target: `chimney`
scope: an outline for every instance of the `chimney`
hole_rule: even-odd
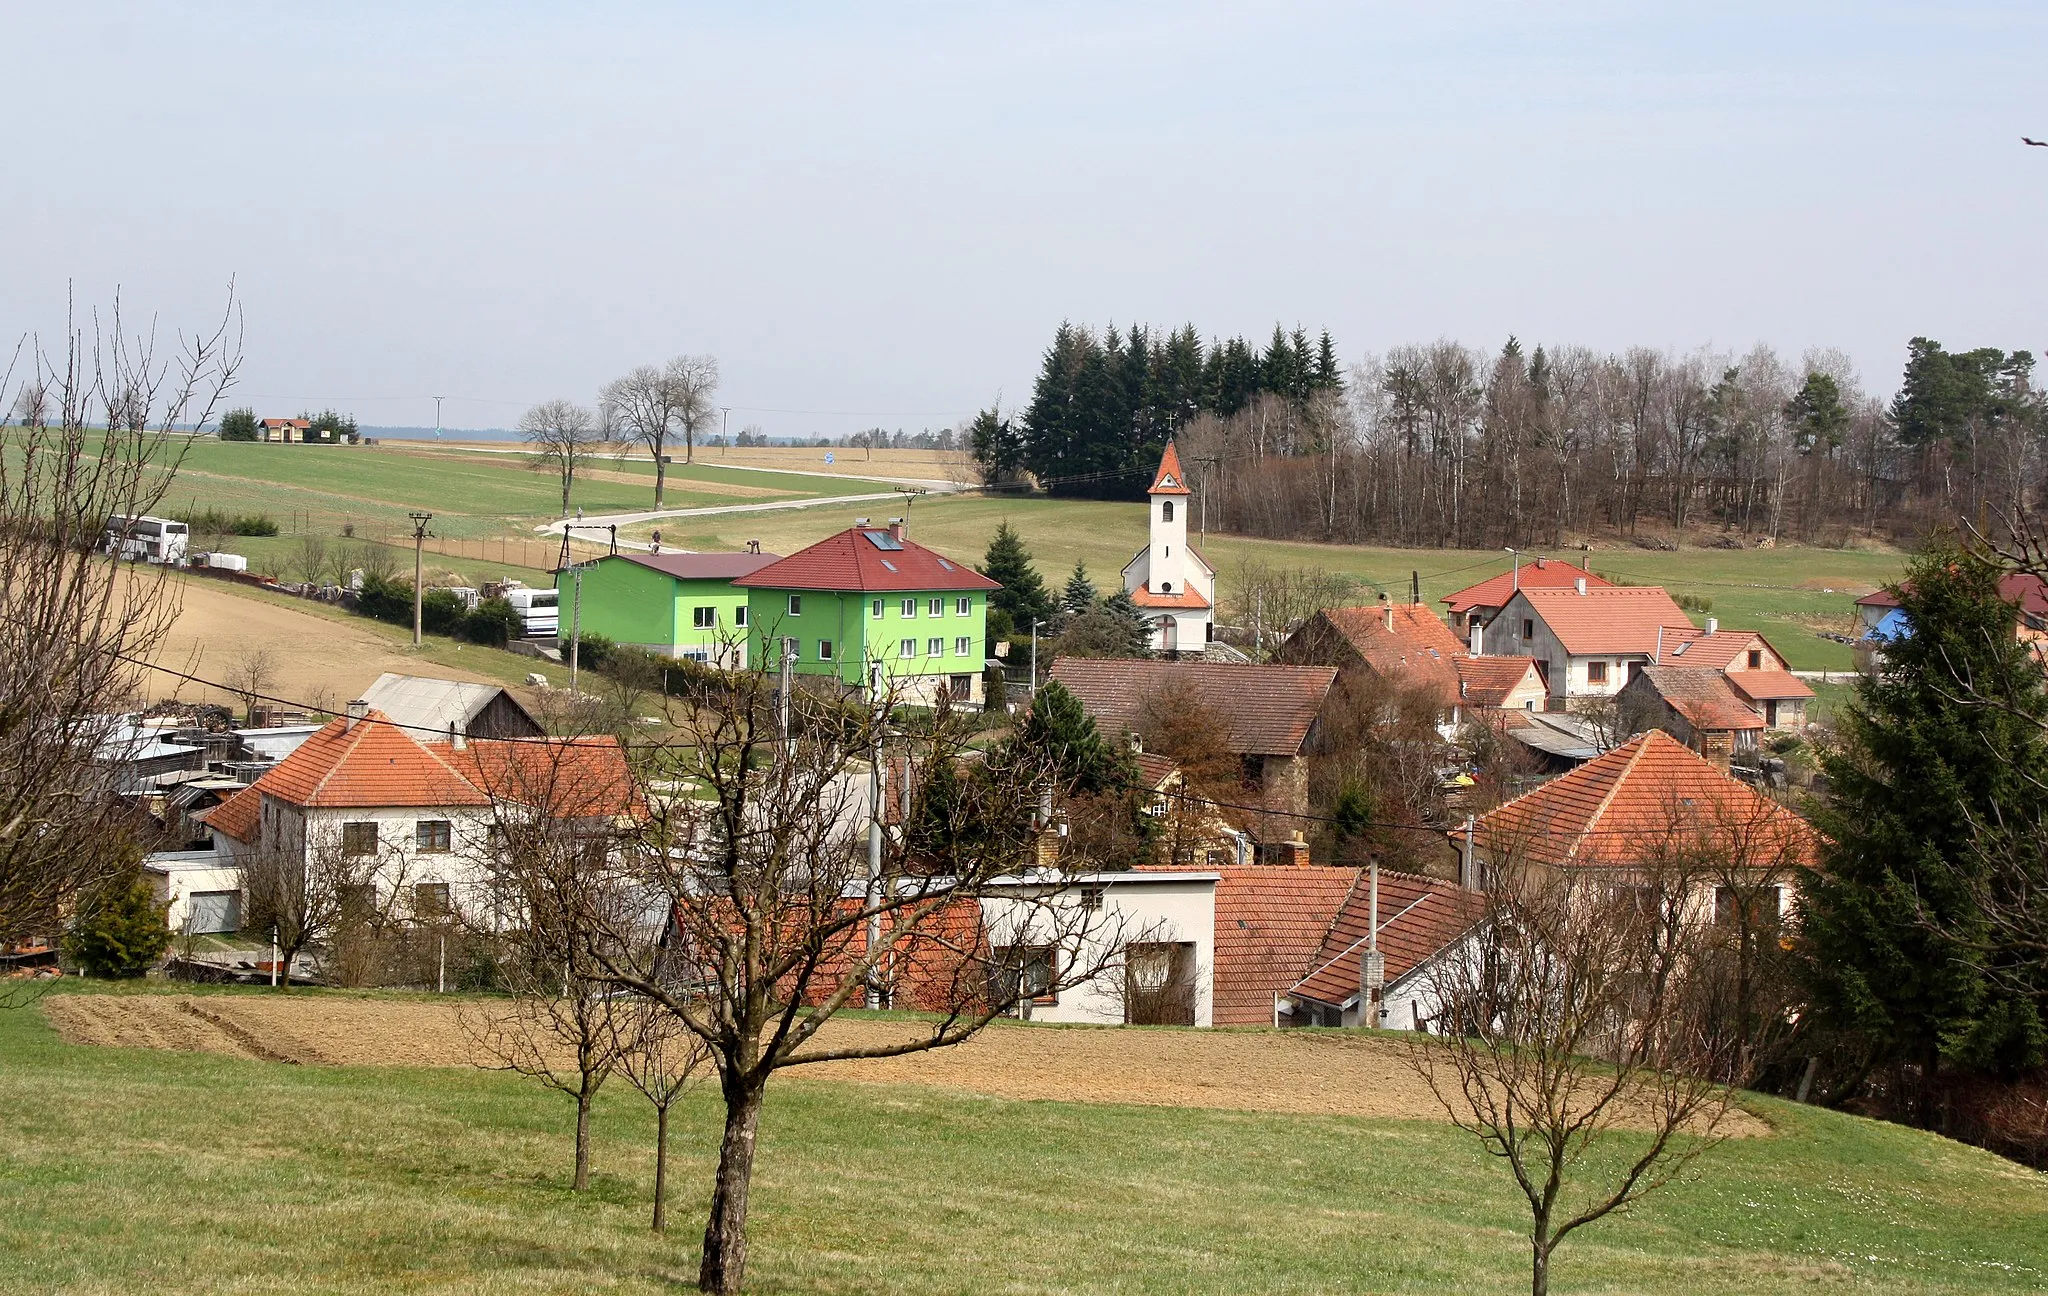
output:
[[[1710,616],[1706,620],[1705,633],[1710,636],[1716,634],[1718,630],[1718,619]]]
[[[1575,592],[1580,596],[1586,596],[1588,587],[1586,579],[1582,577],[1574,579],[1574,584]]]
[[[1536,569],[1541,570],[1545,569],[1547,562],[1547,557],[1539,556],[1534,559],[1534,565]]]
[[[1291,839],[1283,844],[1283,855],[1288,865],[1295,867],[1308,867],[1311,863],[1310,846],[1298,829]]]
[[[1131,731],[1128,736],[1129,742],[1129,749],[1133,755],[1143,754],[1143,742],[1139,732]]]
[[[451,720],[449,724],[449,738],[451,749],[457,751],[466,750],[466,735],[459,726],[457,722]]]
[[[1469,635],[1469,654],[1473,657],[1483,656],[1483,626],[1475,620],[1470,626]]]
[[[358,722],[366,719],[368,707],[365,700],[358,699],[348,703],[346,707],[346,715],[344,728],[345,732],[352,730]]]
[[[889,533],[899,543],[905,538],[906,532],[905,518],[898,517],[889,519]]]

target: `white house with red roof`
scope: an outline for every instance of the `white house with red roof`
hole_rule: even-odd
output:
[[[866,689],[879,669],[884,688],[900,701],[933,706],[943,697],[951,703],[978,705],[984,700],[982,674],[986,664],[986,608],[988,592],[1001,587],[971,567],[910,540],[902,520],[881,528],[861,523],[731,581],[747,593],[746,620],[750,659],[758,670],[776,671],[786,659],[798,675],[830,678],[851,689]]]
[[[1187,541],[1187,510],[1191,494],[1174,443],[1168,442],[1148,494],[1149,542],[1121,569],[1124,588],[1149,621],[1153,651],[1202,653],[1214,635],[1215,570]]]
[[[1467,637],[1473,629],[1490,623],[1521,588],[1556,589],[1575,588],[1578,581],[1584,581],[1589,588],[1608,588],[1611,583],[1584,568],[1565,562],[1540,556],[1525,562],[1517,556],[1511,570],[1451,594],[1441,600],[1446,606],[1446,624],[1461,637]]]
[[[1563,588],[1525,586],[1511,593],[1502,609],[1478,632],[1485,655],[1534,657],[1542,670],[1551,702],[1560,706],[1575,698],[1612,696],[1624,686],[1636,668],[1662,660],[1664,644],[1700,634],[1697,627],[1661,587],[1605,587],[1577,580]]]

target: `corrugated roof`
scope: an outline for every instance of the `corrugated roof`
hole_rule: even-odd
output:
[[[781,559],[782,555],[769,553],[731,552],[709,553],[620,554],[608,556],[600,561],[621,559],[678,579],[697,579],[730,580],[753,573]]]
[[[1334,667],[1106,659],[1062,658],[1052,668],[1051,677],[1072,692],[1112,739],[1140,727],[1141,709],[1146,701],[1171,685],[1189,688],[1198,702],[1226,721],[1234,754],[1298,755],[1337,675]]]
[[[1761,730],[1764,726],[1762,717],[1746,703],[1729,682],[1729,678],[1718,671],[1667,666],[1644,666],[1637,676],[1675,712],[1697,730],[1720,731],[1740,731]]]
[[[1175,444],[1170,440],[1164,449],[1159,467],[1152,484],[1148,489],[1149,495],[1190,495]]]
[[[1392,985],[1468,932],[1485,910],[1484,896],[1442,880],[1382,870],[1380,876],[1378,947],[1384,959],[1385,984]],[[1340,1007],[1358,996],[1360,974],[1371,910],[1370,879],[1362,876],[1354,885],[1330,927],[1311,969],[1291,990],[1302,997]]]
[[[1494,656],[1480,657],[1460,656],[1454,663],[1461,686],[1461,699],[1468,706],[1483,708],[1498,708],[1505,705],[1509,696],[1527,681],[1532,681],[1540,691],[1543,686],[1540,672],[1532,658]]]
[[[447,742],[451,724],[462,734],[469,734],[472,722],[501,695],[524,715],[525,709],[499,685],[402,675],[386,671],[363,694],[361,699],[419,742]],[[541,732],[543,727],[528,714],[527,718],[535,734]]]
[[[1677,843],[1710,845],[1733,863],[1745,857],[1757,864],[1773,863],[1783,856],[1810,862],[1818,838],[1801,817],[1727,774],[1661,730],[1651,730],[1479,818],[1475,829],[1477,845],[1498,856],[1514,855],[1531,862],[1564,865],[1626,866],[1641,863],[1645,850]]]
[[[999,584],[970,568],[906,538],[896,541],[887,528],[853,527],[732,581],[736,585],[749,588],[863,592],[868,591],[982,590],[1001,588]]]
[[[1587,570],[1561,561],[1540,558],[1519,564],[1519,589],[1572,588],[1576,579],[1585,578],[1589,588],[1608,588],[1610,583]],[[1453,614],[1461,615],[1475,607],[1504,607],[1517,588],[1517,571],[1511,570],[1446,596],[1442,600]]]
[[[1658,650],[1658,629],[1693,631],[1697,628],[1662,587],[1591,587],[1582,595],[1574,589],[1533,589],[1526,586],[1518,593],[1550,629],[1569,654],[1576,656],[1605,653],[1654,655]]]
[[[1305,974],[1360,873],[1357,869],[1310,865],[1297,867],[1246,865],[1219,868],[1215,902],[1216,923],[1211,981],[1213,1022],[1218,1026],[1272,1024],[1275,994],[1284,993]]]

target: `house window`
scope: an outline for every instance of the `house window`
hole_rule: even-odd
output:
[[[899,643],[899,658],[911,658],[916,656],[917,648],[917,641],[913,638],[904,638]]]
[[[818,645],[818,660],[827,661],[833,660],[834,650],[833,640],[819,640]]]
[[[745,628],[748,623],[748,607],[743,604],[734,609],[734,625],[739,628]]]
[[[954,654],[965,657],[971,655],[972,649],[972,641],[970,636],[959,636],[954,639]]]
[[[931,637],[926,642],[926,655],[932,657],[940,657],[944,655],[944,639],[939,637]]]
[[[787,599],[787,614],[794,617],[802,615],[802,596],[797,594],[790,594]]]
[[[944,615],[944,598],[932,598],[928,600],[927,615],[934,617],[940,617]]]
[[[1747,654],[1747,664],[1750,669],[1760,669],[1762,664],[1762,652],[1758,649],[1750,649]]]
[[[961,616],[967,616],[972,614],[972,597],[960,597],[955,599],[955,614]]]
[[[709,606],[699,606],[693,608],[693,628],[700,630],[711,629],[716,627],[716,608]]]
[[[1601,685],[1606,683],[1608,678],[1608,664],[1603,661],[1595,661],[1587,663],[1587,678],[1589,685]]]
[[[917,601],[914,597],[901,600],[901,615],[906,618],[914,618],[917,614]]]
[[[1080,891],[1079,904],[1082,910],[1088,912],[1099,912],[1103,906],[1104,887],[1099,885],[1083,886]]]
[[[1170,522],[1174,520],[1174,505],[1172,500],[1162,501],[1162,521]]]
[[[875,619],[882,619],[885,614],[885,600],[879,598],[872,600],[872,614]]]
[[[451,889],[448,883],[417,883],[413,889],[413,905],[415,916],[424,919],[447,917],[451,911]]]
[[[994,982],[993,995],[1001,1005],[1026,1001],[1051,1003],[1054,983],[1054,951],[1052,946],[1034,945],[1030,946],[1003,946],[995,948],[991,972]]]
[[[1534,619],[1524,618],[1521,623],[1521,631],[1520,638],[1527,642],[1534,639]]]
[[[378,824],[374,822],[352,822],[342,824],[342,852],[345,857],[358,858],[376,855],[378,848]]]
[[[432,853],[443,853],[452,850],[452,825],[450,821],[441,820],[423,821],[416,822],[416,842],[418,851]]]

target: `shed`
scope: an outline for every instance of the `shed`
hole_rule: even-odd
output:
[[[379,676],[361,699],[419,742],[447,743],[457,736],[467,739],[539,737],[545,734],[544,728],[505,688],[495,685],[386,673]]]

